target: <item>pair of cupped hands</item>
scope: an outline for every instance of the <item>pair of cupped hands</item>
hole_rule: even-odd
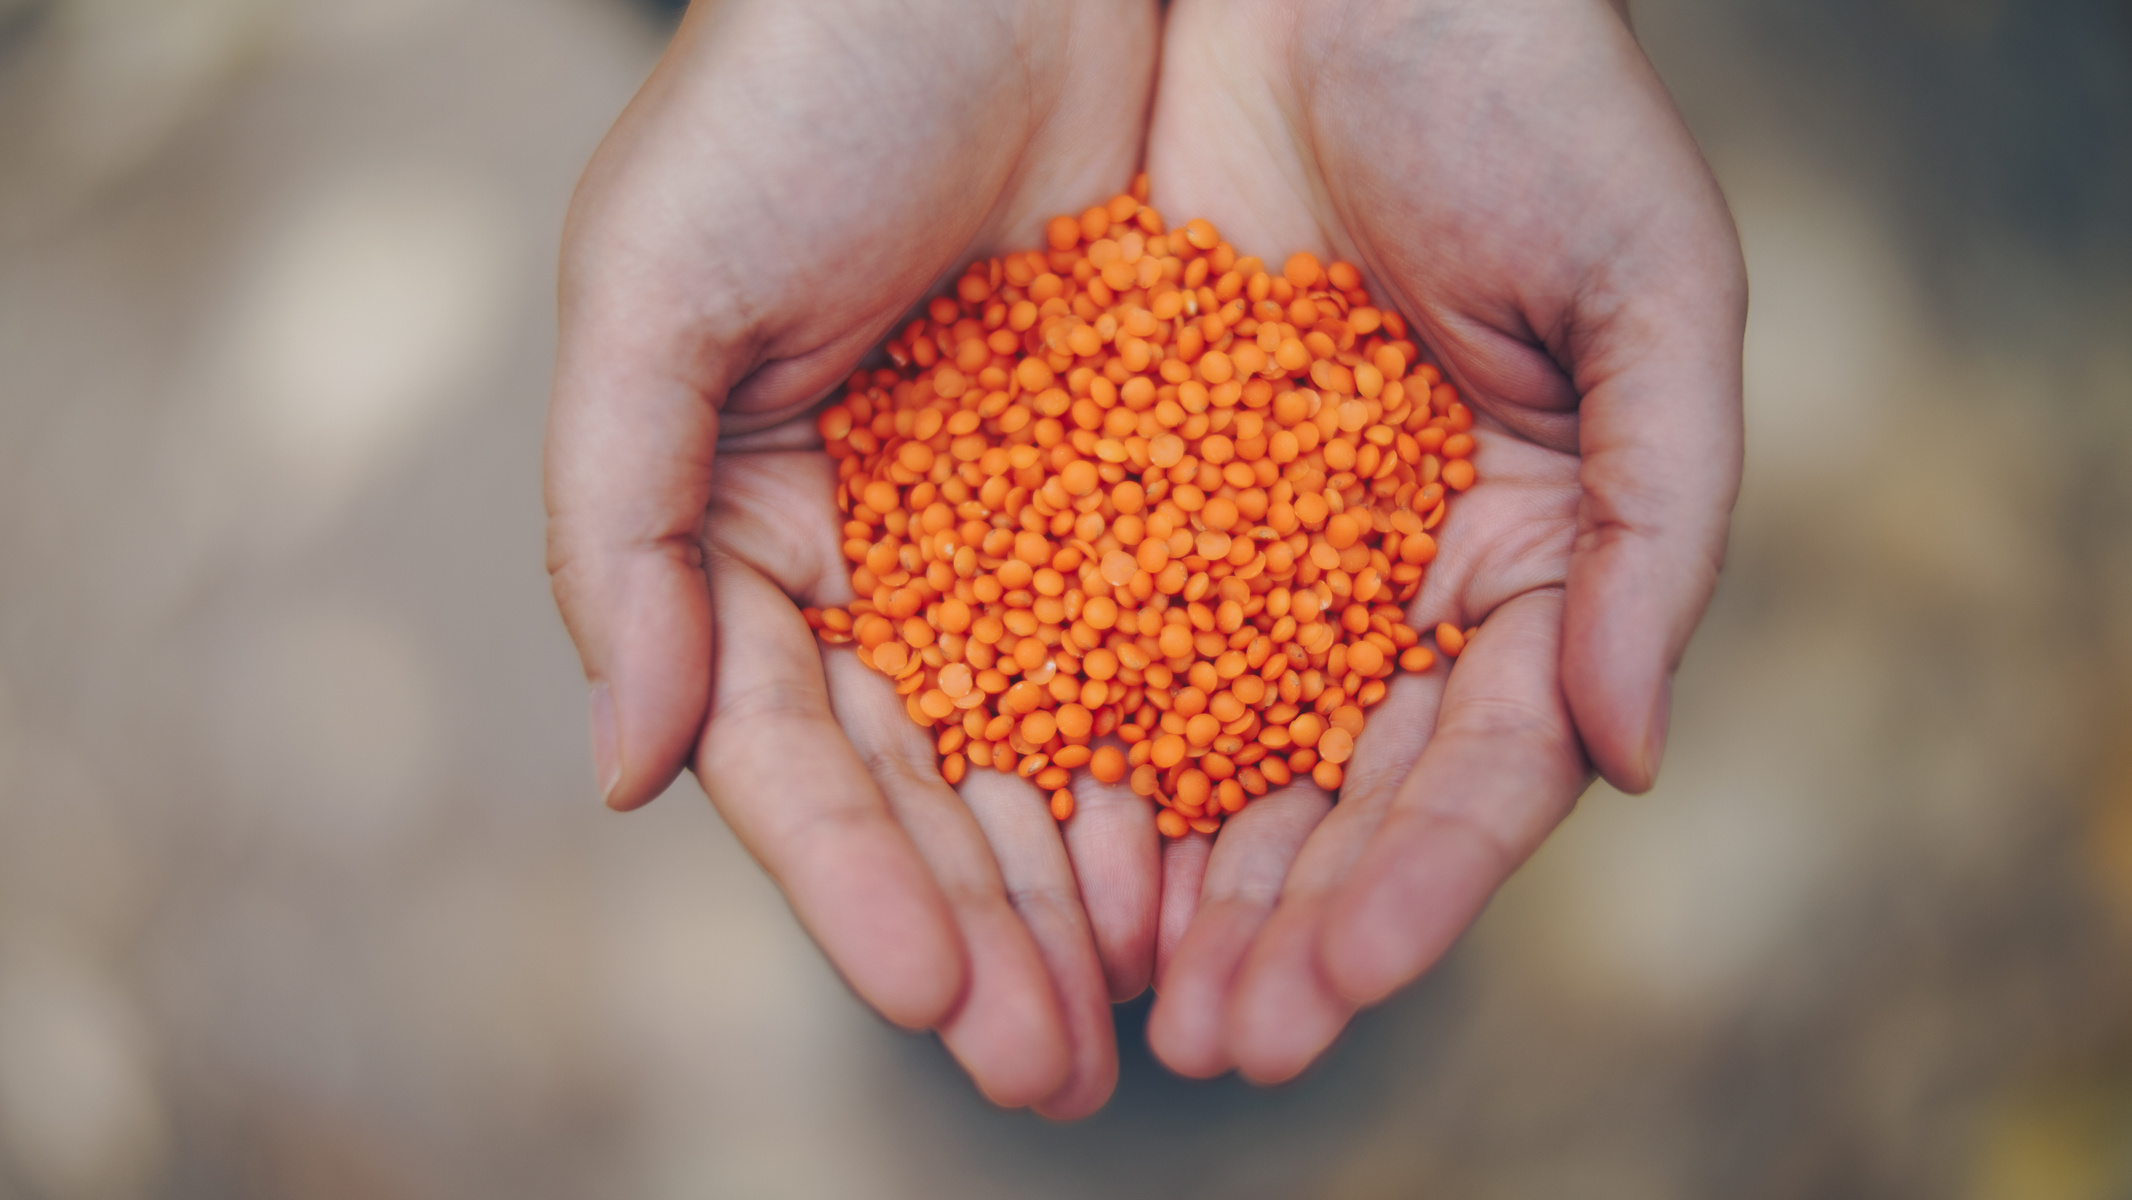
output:
[[[933,1029],[991,1100],[1069,1119],[1101,1107],[1118,1074],[1110,1006],[1155,985],[1149,1044],[1177,1072],[1279,1081],[1304,1069],[1354,1016],[1432,966],[1572,806],[1595,772],[1631,793],[1651,786],[1663,755],[1672,673],[1715,585],[1739,473],[1745,275],[1724,199],[1620,12],[1604,0],[920,0],[730,0],[693,5],[664,58],[599,149],[574,199],[563,250],[560,349],[546,460],[553,589],[589,676],[597,784],[616,810],[646,804],[687,766],[852,988],[894,1024]],[[797,606],[850,600],[832,470],[806,415],[936,285],[974,257],[1041,245],[1043,220],[1108,200],[1141,168],[1166,221],[1208,217],[1239,252],[1277,263],[1299,249],[1360,265],[1381,305],[1399,310],[1477,414],[1479,484],[1455,503],[1412,621],[1482,627],[1454,668],[1398,677],[1357,744],[1337,805],[1306,779],[1253,801],[1214,838],[1160,839],[1151,801],[1085,777],[1063,827],[1026,780],[982,769],[952,790],[888,681],[813,638]]]

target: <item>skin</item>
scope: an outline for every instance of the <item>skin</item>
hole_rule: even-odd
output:
[[[1721,196],[1618,15],[1597,0],[1380,4],[1181,0],[1170,8],[1152,127],[1157,11],[1145,4],[872,5],[850,2],[699,4],[586,173],[565,235],[560,353],[548,448],[549,561],[557,598],[592,683],[595,758],[603,798],[618,810],[648,802],[687,764],[856,992],[898,1025],[935,1028],[990,1098],[1067,1118],[1098,1108],[1116,1080],[1107,1006],[1162,974],[1150,1039],[1176,1070],[1280,1080],[1307,1066],[1352,1015],[1427,969],[1574,802],[1594,767],[1627,791],[1649,787],[1662,752],[1667,681],[1711,591],[1738,476],[1743,269]],[[955,798],[884,680],[810,638],[793,605],[847,600],[826,461],[797,421],[938,279],[975,254],[1039,244],[1041,218],[1106,199],[1135,169],[1144,127],[1158,210],[1211,217],[1239,250],[1277,260],[1299,248],[1358,262],[1481,413],[1480,486],[1455,503],[1414,622],[1486,623],[1453,672],[1401,679],[1359,740],[1338,808],[1308,786],[1256,800],[1210,845],[1197,835],[1158,851],[1146,802],[1083,779],[1064,841],[1027,784],[977,770]]]
[[[649,802],[686,766],[787,895],[797,915],[858,994],[899,1026],[935,1029],[990,1099],[1068,1119],[1099,1108],[1117,1076],[1108,1002],[1143,990],[1150,972],[1159,864],[1146,804],[1091,794],[1065,849],[1041,798],[1025,783],[982,771],[954,797],[889,687],[845,651],[819,652],[792,604],[846,600],[826,457],[778,452],[804,426],[779,425],[830,391],[937,280],[974,255],[1037,243],[1045,217],[1109,198],[1138,165],[1156,59],[1158,12],[1142,1],[1075,4],[735,0],[692,7],[662,62],[603,143],[574,196],[562,257],[560,349],[547,446],[548,559],[556,598],[591,683],[595,762],[604,801],[620,811]]]
[[[1454,502],[1412,624],[1483,626],[1452,671],[1401,677],[1359,740],[1337,808],[1311,787],[1254,802],[1212,844],[1196,837],[1168,848],[1151,1045],[1174,1070],[1201,1077],[1234,1068],[1260,1082],[1292,1078],[1325,1049],[1359,1007],[1380,1001],[1437,962],[1501,883],[1570,811],[1595,770],[1625,792],[1649,788],[1662,758],[1671,676],[1715,585],[1740,469],[1745,272],[1726,206],[1694,144],[1617,10],[1597,0],[1438,1],[1180,0],[1170,11],[1147,163],[1157,209],[1208,216],[1240,251],[1280,256],[1299,248],[1357,263],[1386,305],[1402,311],[1477,413],[1479,485]]]

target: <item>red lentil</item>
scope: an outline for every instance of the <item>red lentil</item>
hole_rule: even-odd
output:
[[[1144,175],[1127,194],[1045,225],[1046,249],[979,261],[886,344],[891,367],[856,372],[817,426],[838,468],[843,545],[857,602],[805,614],[824,642],[856,642],[861,661],[893,679],[912,719],[934,732],[944,779],[958,784],[972,765],[1019,773],[1046,791],[1056,820],[1072,817],[1074,770],[1157,799],[1161,834],[1211,833],[1253,798],[1303,775],[1334,790],[1391,673],[1432,669],[1436,659],[1401,610],[1420,590],[1451,495],[1474,486],[1472,414],[1419,350],[1398,313],[1373,306],[1354,265],[1296,253],[1276,271],[1230,247],[1204,219],[1170,230],[1146,204]],[[1433,632],[1438,652],[1455,659],[1472,633],[1445,622]]]

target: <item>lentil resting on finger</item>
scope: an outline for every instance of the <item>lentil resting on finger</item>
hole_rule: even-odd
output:
[[[803,612],[824,642],[856,642],[863,662],[893,679],[912,719],[933,733],[944,779],[959,784],[974,765],[1029,777],[1062,822],[1072,815],[1074,770],[1157,799],[1162,834],[1211,833],[1253,798],[1303,775],[1336,790],[1366,718],[1395,671],[1428,671],[1437,659],[1401,611],[1421,588],[1451,496],[1474,485],[1472,414],[1412,341],[1399,314],[1374,307],[1355,266],[1296,253],[1277,270],[1235,252],[1204,219],[1171,230],[1145,202],[1144,174],[1127,194],[1046,226],[1048,248],[979,261],[886,344],[891,367],[857,372],[817,425],[838,470],[843,545],[857,602]],[[1456,657],[1466,640],[1448,623],[1435,636],[1443,656]]]

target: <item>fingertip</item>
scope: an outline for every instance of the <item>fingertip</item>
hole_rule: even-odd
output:
[[[1113,1004],[1123,1004],[1136,999],[1150,988],[1153,967],[1151,963],[1115,967],[1106,961],[1105,969],[1109,1000]]]
[[[1460,821],[1426,820],[1402,829],[1387,828],[1327,912],[1315,960],[1332,990],[1357,1007],[1378,1004],[1434,966],[1478,916],[1508,869],[1473,829]]]
[[[1235,1047],[1234,1064],[1239,1074],[1254,1085],[1267,1086],[1285,1083],[1300,1075],[1332,1045],[1352,1014],[1352,1008],[1336,1012],[1309,1010],[1301,1012],[1286,1011],[1286,1006],[1247,995],[1231,1014],[1231,1040]]]
[[[1641,759],[1640,787],[1624,790],[1639,794],[1655,786],[1664,757],[1670,725],[1673,679],[1670,673],[1661,680],[1659,695],[1647,728]]]
[[[1107,1056],[1098,1063],[1094,1072],[1069,1080],[1061,1090],[1033,1106],[1033,1111],[1048,1120],[1061,1123],[1081,1120],[1100,1110],[1115,1092],[1119,1072],[1114,1043]]]
[[[963,934],[969,955],[967,981],[951,1010],[936,1025],[947,1048],[988,1101],[1003,1108],[1029,1108],[1056,1097],[1072,1080],[1075,1062],[1067,1019],[1040,951],[1011,909],[1001,903],[996,909],[964,914]]]
[[[1648,589],[1618,583],[1624,564],[1616,560],[1610,573],[1599,564],[1575,563],[1565,610],[1561,662],[1562,693],[1581,747],[1592,768],[1620,792],[1637,795],[1652,787],[1662,760],[1669,717],[1675,639],[1685,644],[1687,631],[1674,632],[1672,625],[1685,624],[1689,630],[1702,609],[1698,603],[1686,619],[1651,611]]]
[[[1148,953],[1149,961],[1115,964],[1106,958],[1103,964],[1107,999],[1110,1004],[1115,1005],[1131,1002],[1150,989],[1153,970],[1151,942]]]
[[[1212,1053],[1176,1040],[1159,1040],[1151,1023],[1148,1036],[1151,1050],[1166,1069],[1183,1078],[1201,1081],[1215,1079],[1233,1069],[1234,1064],[1218,1053]]]
[[[671,787],[680,774],[681,768],[677,766],[660,775],[648,775],[642,772],[624,772],[618,764],[613,777],[602,786],[601,803],[611,811],[626,814],[646,806]]]
[[[614,791],[619,779],[619,760],[611,688],[602,680],[591,685],[589,701],[592,747],[596,782],[603,804],[614,808]]]
[[[1354,905],[1336,905],[1318,954],[1318,964],[1334,991],[1350,1003],[1364,1007],[1379,1003],[1398,989],[1407,979],[1404,961],[1410,956],[1385,923],[1366,912],[1358,914],[1345,911]]]
[[[662,739],[672,744],[660,753],[650,738],[627,738],[623,730],[652,724],[650,720],[631,722],[610,712],[610,729],[602,734],[597,714],[594,720],[595,769],[602,805],[615,812],[628,813],[647,805],[674,784],[686,763],[695,733],[684,732]],[[604,739],[610,748],[603,752],[599,745]],[[700,731],[700,718],[695,726]]]
[[[1295,1055],[1247,1055],[1239,1059],[1236,1072],[1249,1083],[1262,1087],[1271,1087],[1286,1083],[1303,1073],[1316,1058],[1316,1051]]]
[[[895,1025],[912,1030],[940,1027],[965,1005],[973,985],[967,951],[949,907],[915,857],[897,854],[895,865],[903,878],[867,890],[867,896],[851,890],[830,899],[831,909],[810,925],[833,963],[838,965],[861,998]],[[835,919],[857,903],[871,910],[870,918],[856,921]],[[883,952],[892,939],[893,953]]]
[[[1005,1109],[1033,1108],[1056,1095],[1065,1084],[1071,1069],[1071,1055],[1062,1042],[1033,1039],[1014,1053],[983,1065],[965,1062],[964,1067],[988,1102]]]
[[[1147,1034],[1150,1051],[1171,1072],[1188,1079],[1205,1080],[1216,1078],[1231,1069],[1233,1065],[1219,1050],[1218,1040],[1193,1036],[1179,1026],[1177,1011],[1173,1006],[1165,1016],[1151,1010]]]
[[[620,721],[609,712],[609,729],[603,735],[599,717],[595,715],[594,752],[596,777],[602,805],[617,813],[629,813],[647,805],[670,787],[680,775],[686,757],[685,752],[666,756],[669,761],[652,766],[649,755],[624,756],[621,750]],[[605,740],[609,747],[603,751],[600,744]]]
[[[1202,1079],[1216,1077],[1232,1068],[1223,1040],[1222,1013],[1230,981],[1249,947],[1256,925],[1232,904],[1218,902],[1203,911],[1179,947],[1149,1013],[1147,1036],[1150,1049],[1167,1068],[1187,1078]]]
[[[706,582],[701,568],[683,549],[662,546],[613,554],[576,555],[555,576],[555,592],[567,626],[580,651],[589,683],[588,712],[595,787],[603,805],[620,813],[640,808],[669,788],[698,751],[710,705],[713,630]]]
[[[1190,1078],[1206,1078],[1219,1072],[1208,1068],[1206,1048],[1207,1039],[1193,1037],[1193,1013],[1178,993],[1166,986],[1157,992],[1149,1010],[1145,1036],[1151,1052],[1172,1071]],[[1204,1013],[1197,1015],[1204,1021]]]
[[[1239,1073],[1254,1084],[1280,1084],[1299,1075],[1330,1047],[1359,1007],[1333,987],[1315,950],[1324,936],[1327,913],[1313,904],[1277,914],[1264,928],[1239,974],[1224,1015],[1225,1035]]]
[[[937,915],[938,923],[927,935],[922,933],[893,962],[892,969],[860,991],[861,997],[892,1024],[909,1031],[933,1028],[945,1021],[961,1002],[969,978],[961,940],[953,932],[951,918],[943,911]]]
[[[971,1005],[976,985],[965,944],[946,900],[914,848],[886,818],[859,822],[842,836],[816,836],[812,862],[803,874],[774,858],[768,861],[794,912],[854,993],[893,1024],[911,1030],[942,1027]]]
[[[1645,662],[1626,660],[1624,655],[1591,649],[1609,640],[1605,631],[1579,631],[1573,614],[1563,650],[1563,695],[1581,748],[1592,769],[1619,791],[1634,795],[1651,789],[1663,757],[1670,706],[1671,678],[1655,655]]]

